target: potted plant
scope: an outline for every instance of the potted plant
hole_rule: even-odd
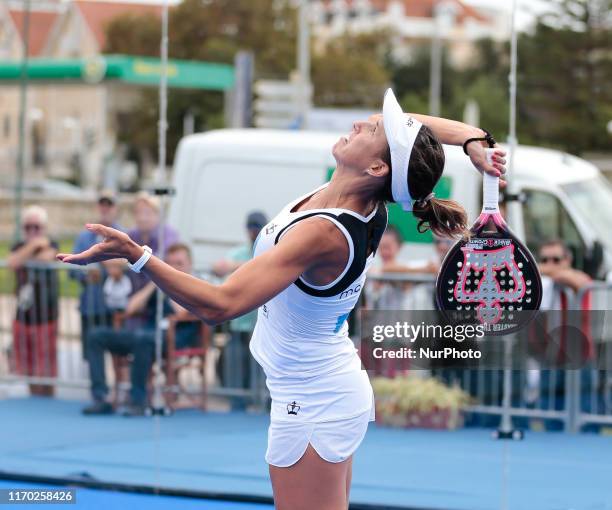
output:
[[[372,383],[376,397],[376,423],[389,426],[409,428],[416,427],[438,429],[455,429],[464,425],[463,409],[472,402],[471,396],[458,387],[449,387],[434,378],[419,378],[407,376],[402,376],[391,379],[379,377],[373,379]]]

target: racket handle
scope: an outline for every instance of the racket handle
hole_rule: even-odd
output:
[[[483,207],[482,212],[490,214],[499,212],[499,178],[486,173],[483,173]],[[495,150],[496,149],[485,149],[486,159],[489,164],[492,164],[492,156]]]

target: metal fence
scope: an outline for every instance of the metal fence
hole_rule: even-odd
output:
[[[572,431],[578,431],[586,425],[593,424],[612,424],[612,283],[595,282],[576,293],[570,303],[570,309],[580,311],[588,307],[593,313],[577,314],[575,327],[597,332],[592,354],[586,367],[581,370],[568,371],[568,421],[567,428]]]
[[[3,260],[0,264],[0,382],[10,389],[26,384],[35,388],[42,387],[83,392],[90,388],[90,374],[85,352],[87,333],[97,328],[124,328],[134,330],[144,327],[144,317],[131,317],[117,323],[118,310],[109,308],[104,302],[103,284],[108,275],[101,267],[68,266],[60,263],[43,263],[29,262],[22,268],[13,271]],[[206,356],[206,367],[198,366],[198,359],[186,360],[175,385],[164,384],[164,393],[179,392],[194,396],[202,391],[202,377],[206,378],[207,395],[223,397],[229,401],[232,407],[241,408],[251,405],[262,407],[267,405],[268,396],[262,371],[248,353],[248,333],[235,332],[230,322],[211,329],[210,347]],[[130,385],[121,381],[115,362],[107,359],[105,364],[108,386],[116,391],[124,392]],[[195,271],[198,277],[215,282],[215,277],[208,271]]]
[[[585,331],[590,345],[588,354],[581,353],[586,361],[576,368],[542,366],[536,359],[527,357],[521,369],[508,367],[509,373],[504,374],[504,349],[499,349],[499,369],[461,368],[431,368],[426,370],[427,376],[435,377],[450,385],[458,386],[471,395],[476,403],[467,408],[467,412],[484,415],[519,417],[560,422],[566,431],[576,432],[589,424],[612,425],[612,283],[594,282],[576,293],[567,287],[553,285],[548,301],[560,311],[553,317],[567,313],[572,326],[581,331]],[[428,310],[433,308],[435,280],[434,275],[396,274],[370,275],[370,287],[366,291],[366,305],[375,310],[380,304],[394,310],[399,304],[401,310]],[[393,377],[406,373],[411,368],[402,359],[375,371],[374,375]]]
[[[89,369],[84,355],[85,331],[97,326],[113,327],[113,315],[100,307],[100,285],[104,274],[93,277],[90,269],[62,264],[30,264],[16,272],[0,261],[0,383],[25,384],[88,390],[90,385]],[[562,308],[576,312],[572,317],[576,327],[597,331],[587,363],[579,369],[544,368],[536,360],[529,360],[525,369],[514,370],[504,379],[504,369],[431,368],[423,374],[463,388],[476,402],[466,410],[477,415],[524,417],[558,421],[569,431],[577,431],[590,424],[612,424],[612,321],[609,313],[593,313],[588,310],[610,311],[612,307],[612,284],[596,282],[576,293],[566,288],[556,287],[557,298],[552,300],[562,304]],[[202,389],[202,377],[207,378],[207,394],[225,398],[236,408],[251,406],[266,408],[269,399],[262,371],[248,352],[249,331],[235,331],[229,323],[212,330],[210,350],[204,367],[189,367],[183,372],[181,387],[187,393],[195,394]],[[364,294],[363,306],[371,309],[434,310],[434,276],[409,274],[370,275]],[[394,377],[406,373],[411,367],[403,362],[380,366],[375,375]],[[351,319],[351,336],[357,341],[361,336],[358,310]],[[106,362],[107,378],[113,385],[116,376],[113,364]],[[217,281],[209,272],[201,271],[196,275],[210,281]],[[504,401],[504,391],[511,396]]]

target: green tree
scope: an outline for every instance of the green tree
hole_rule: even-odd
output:
[[[590,150],[609,150],[610,138],[605,126],[612,117],[612,23],[610,15],[612,8],[612,0],[551,0],[551,10],[539,19],[532,34],[528,33],[521,37],[519,43],[519,119],[520,133],[525,133],[530,141],[540,144],[555,145],[575,154]]]
[[[590,150],[609,150],[611,140],[605,126],[612,118],[612,51],[612,0],[550,0],[550,10],[539,18],[532,30],[519,35],[517,118],[518,139],[522,143],[557,147],[575,154]],[[443,66],[442,115],[460,119],[467,101],[472,98],[480,105],[481,125],[494,133],[499,140],[507,139],[508,123],[508,80],[510,57],[510,44],[486,39],[477,42],[473,62],[463,69],[453,69],[445,58]],[[413,111],[427,111],[429,96],[429,46],[414,50],[414,58],[407,64],[388,63],[395,89],[404,107]]]
[[[390,74],[384,67],[382,63],[388,50],[387,41],[383,34],[373,33],[364,35],[346,35],[331,42],[323,50],[313,55],[312,64],[312,79],[315,93],[314,102],[317,106],[380,108],[382,95],[390,80]]]
[[[422,113],[427,114],[429,110],[429,90],[430,84],[431,50],[430,45],[419,45],[414,47],[412,51],[413,55],[409,62],[397,63],[390,59],[388,66],[391,72],[394,90],[398,98],[403,98],[403,105],[415,113]],[[442,68],[441,115],[448,117],[457,117],[457,112],[455,105],[455,86],[461,74],[449,64],[447,52],[443,52]]]
[[[161,32],[160,20],[152,14],[142,15],[137,15],[128,13],[112,20],[106,28],[106,41],[104,51],[107,54],[120,54],[125,53],[133,55],[159,57]]]
[[[173,58],[232,63],[235,53],[243,49],[251,50],[255,55],[255,76],[261,78],[286,78],[295,61],[295,11],[288,2],[273,0],[185,0],[169,11],[169,57]],[[222,93],[211,91],[190,91],[170,89],[168,97],[168,163],[173,160],[175,149],[182,135],[184,116],[188,113],[194,116],[196,131],[222,127],[224,98]],[[140,16],[126,15],[113,19],[106,29],[107,41],[104,53],[125,54],[147,56],[159,56],[161,31],[160,20],[153,16]],[[158,92],[154,89],[144,89],[140,95],[132,111],[118,122],[118,139],[129,145],[131,155],[141,161],[146,158],[155,157],[157,150]]]
[[[478,74],[461,92],[460,100],[456,99],[457,109],[461,108],[462,113],[468,100],[474,100],[478,104],[480,113],[480,126],[486,129],[490,132],[501,142],[505,142],[508,135],[509,111],[508,88],[507,79],[503,82],[492,75],[486,74]]]
[[[408,92],[399,98],[399,101],[404,111],[412,113],[417,113],[426,114],[429,110],[429,99],[428,94],[423,91],[419,92]]]
[[[268,78],[280,77],[285,78],[295,64],[296,24],[296,13],[289,1],[267,0],[185,0],[173,9],[170,19],[170,55],[175,58],[183,59],[206,60],[231,63],[236,52],[240,50],[251,50],[255,55],[255,71],[257,77]]]
[[[506,141],[508,134],[509,110],[509,84],[508,80],[509,68],[509,44],[496,42],[490,39],[477,40],[474,56],[466,67],[455,72],[449,108],[456,118],[462,118],[465,107],[468,101],[473,100],[478,104],[480,112],[480,126],[491,132],[500,141]]]

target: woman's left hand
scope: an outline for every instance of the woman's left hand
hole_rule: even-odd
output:
[[[480,143],[473,142],[467,145],[467,151],[472,163],[480,173],[486,173],[500,178],[500,187],[504,187],[506,183],[504,175],[506,171],[505,165],[506,163],[505,157],[507,153],[496,145],[494,148],[496,149],[492,157],[492,165],[487,161],[485,149]]]

